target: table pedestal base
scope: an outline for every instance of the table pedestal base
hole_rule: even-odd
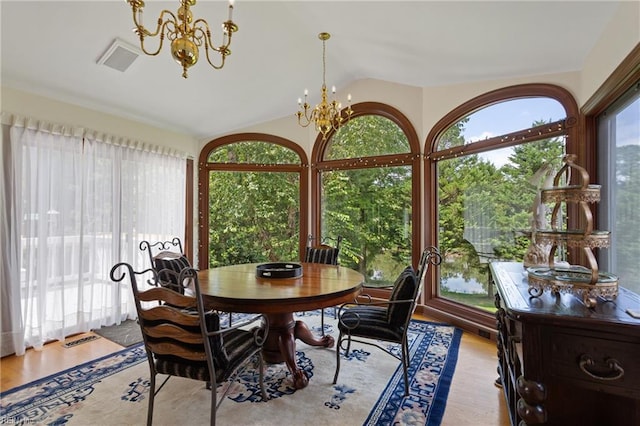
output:
[[[302,321],[293,319],[293,313],[286,313],[282,314],[266,314],[269,320],[269,333],[266,341],[263,347],[263,354],[264,360],[268,363],[278,363],[285,362],[292,375],[294,387],[297,389],[305,388],[308,384],[308,379],[304,371],[299,368],[296,362],[296,356],[295,339],[300,339],[305,343],[312,346],[320,346],[330,348],[334,346],[334,338],[328,335],[318,338],[312,334],[307,325]]]

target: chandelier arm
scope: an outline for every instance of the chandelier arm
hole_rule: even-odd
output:
[[[231,40],[232,33],[237,30],[237,26],[231,21],[227,21],[223,23],[224,29],[223,44],[218,47],[215,46],[211,38],[211,31],[207,22],[203,19],[197,19],[193,24],[194,38],[196,32],[200,33],[199,40],[204,40],[205,55],[209,64],[215,69],[219,69],[223,68],[227,56],[231,54],[229,47]],[[209,52],[211,50],[219,53],[221,59],[219,64],[214,64],[211,59]],[[203,27],[197,26],[199,24]]]
[[[202,19],[199,19],[194,22],[194,33],[200,33],[199,40],[204,41],[205,55],[207,62],[215,69],[219,69],[223,68],[225,61],[225,51],[217,48],[213,43],[211,39],[211,32],[208,23]],[[210,49],[221,54],[221,62],[217,65],[212,62],[209,52]],[[206,30],[200,27],[195,26],[199,23],[206,28]]]
[[[175,39],[175,23],[170,21],[165,21],[160,28],[163,29],[159,32],[160,36],[159,42],[157,50],[153,51],[148,51],[145,46],[145,36],[140,33],[140,42],[141,50],[146,54],[150,56],[157,56],[162,49],[165,36],[165,32],[167,34],[167,38],[171,40]],[[172,31],[169,26],[174,25],[174,30]]]
[[[138,10],[142,11],[142,7],[137,7],[134,5],[132,5],[133,17],[134,24],[137,28],[133,31],[140,32],[145,36],[154,37],[161,33],[161,29],[168,21],[172,22],[176,27],[178,21],[174,13],[166,9],[161,11],[160,15],[157,20],[157,27],[153,33],[148,30],[143,24],[138,22],[137,14]],[[164,16],[169,14],[169,18],[165,20]]]
[[[304,127],[308,127],[312,122],[313,121],[311,116],[309,116],[309,112],[310,108],[309,104],[305,102],[304,107],[303,105],[304,111],[298,111],[296,114],[298,118],[298,122],[300,126]],[[313,116],[313,111],[312,114]]]
[[[137,19],[137,12],[138,8],[134,5],[132,5],[134,22],[135,26],[134,32],[139,35],[141,49],[144,53],[150,56],[157,56],[162,49],[165,31],[170,39],[171,34],[175,34],[175,28],[177,25],[176,17],[173,13],[167,10],[163,10],[160,15],[157,22],[158,25],[153,33],[146,29]],[[157,36],[160,35],[160,41],[157,50],[153,51],[149,51],[145,46],[145,37],[150,37],[152,38]],[[170,18],[164,19],[165,14]],[[173,31],[169,28],[173,25]]]
[[[190,33],[192,41],[199,47],[203,45],[207,46],[207,39],[205,30],[199,27],[195,27],[195,22]],[[208,31],[208,26],[207,29]]]
[[[302,118],[301,114],[298,113],[296,114],[298,123],[301,127],[307,127],[310,123],[307,121],[303,121]]]
[[[340,104],[335,100],[334,99],[331,103],[331,124],[333,129],[337,131],[340,127],[342,124],[344,120],[341,114],[340,108]]]
[[[310,119],[312,121],[317,122],[320,117],[319,116],[319,111],[317,107],[311,110]]]
[[[197,37],[201,43],[204,41],[205,45],[209,44],[209,47],[215,50],[215,48],[211,40],[211,33],[210,28],[206,20],[200,18],[195,20],[192,25],[194,37]],[[199,32],[201,34],[198,36],[196,36],[195,32]]]
[[[217,70],[223,68],[223,67],[225,63],[226,56],[225,51],[220,52],[220,63],[217,65],[212,62],[209,53],[209,49],[219,52],[218,51],[214,46],[209,46],[207,42],[205,42],[205,54],[207,61],[213,68]]]

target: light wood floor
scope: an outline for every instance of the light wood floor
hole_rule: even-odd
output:
[[[504,399],[500,389],[493,384],[497,376],[496,370],[497,360],[495,343],[483,338],[465,332],[463,335],[456,367],[442,424],[444,426],[481,425],[506,426],[510,424]],[[123,347],[102,337],[70,348],[64,348],[61,342],[49,343],[40,351],[29,349],[24,356],[8,356],[0,359],[0,390],[4,391],[33,381],[122,349]],[[67,341],[72,341],[92,333],[70,337]]]

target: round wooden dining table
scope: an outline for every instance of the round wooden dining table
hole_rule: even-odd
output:
[[[263,355],[266,362],[271,363],[285,362],[292,375],[295,388],[299,389],[308,386],[308,378],[296,363],[296,338],[312,346],[334,347],[334,338],[328,335],[316,337],[302,320],[294,320],[294,313],[329,307],[352,301],[361,291],[365,276],[353,270],[342,266],[308,263],[299,263],[302,267],[302,275],[296,278],[268,278],[257,276],[256,271],[257,263],[226,266],[198,271],[198,279],[205,304],[209,308],[226,312],[251,313],[261,313],[266,315],[269,321],[269,333],[263,348]]]

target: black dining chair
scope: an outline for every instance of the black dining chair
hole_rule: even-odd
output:
[[[180,238],[176,237],[169,241],[157,241],[152,243],[146,240],[140,242],[139,247],[142,252],[147,252],[149,259],[149,266],[157,272],[164,270],[171,270],[177,273],[176,275],[172,274],[163,274],[164,276],[159,276],[160,285],[170,288],[183,293],[184,289],[177,281],[177,276],[183,269],[191,267],[190,262],[184,254]]]
[[[338,265],[338,260],[340,249],[340,245],[342,241],[343,237],[338,235],[335,240],[335,246],[328,244],[329,240],[329,237],[314,244],[315,237],[310,234],[308,237],[307,245],[305,249],[305,253],[304,262],[309,263],[316,263],[334,265]],[[321,329],[322,335],[325,335],[324,318],[324,307],[321,310]],[[336,309],[334,306],[334,319],[336,316]]]
[[[336,367],[333,383],[337,383],[340,367],[341,349],[345,350],[345,356],[348,356],[352,341],[377,347],[398,359],[402,362],[405,388],[405,396],[409,395],[408,371],[409,361],[408,339],[407,335],[410,322],[422,289],[423,278],[427,273],[430,266],[440,264],[441,258],[439,251],[434,247],[428,247],[422,252],[417,271],[411,266],[407,266],[399,275],[395,281],[389,299],[385,301],[375,301],[368,295],[361,295],[358,300],[341,305],[338,310],[338,321],[339,334],[336,353],[337,358]],[[401,353],[400,357],[381,345],[377,341],[396,343],[401,345]]]
[[[146,241],[141,241],[139,247],[142,252],[147,252],[151,268],[155,270],[158,274],[159,281],[161,285],[175,290],[179,292],[183,292],[185,288],[177,282],[177,276],[183,269],[192,267],[183,250],[181,241],[179,237],[175,237],[171,240],[152,242]],[[232,312],[224,313],[228,315],[228,324],[232,325]],[[169,274],[165,272],[160,273],[160,271],[170,271],[176,272],[176,274]]]
[[[188,283],[194,295],[188,295],[163,286],[158,281],[158,275],[153,269],[136,273],[128,263],[118,263],[111,269],[110,278],[116,283],[129,276],[150,370],[150,383],[147,425],[152,426],[155,396],[172,376],[176,376],[206,382],[211,394],[210,424],[215,426],[217,410],[227,392],[217,401],[217,384],[230,380],[240,372],[251,365],[250,360],[257,358],[260,386],[263,400],[268,400],[264,386],[262,348],[268,333],[268,318],[260,314],[226,328],[220,327],[220,318],[217,313],[206,309],[200,289],[197,273],[193,268],[185,268],[178,274],[171,270],[160,271],[173,276],[180,283]],[[156,375],[167,375],[164,381],[156,388]],[[142,279],[151,273],[152,279]]]

